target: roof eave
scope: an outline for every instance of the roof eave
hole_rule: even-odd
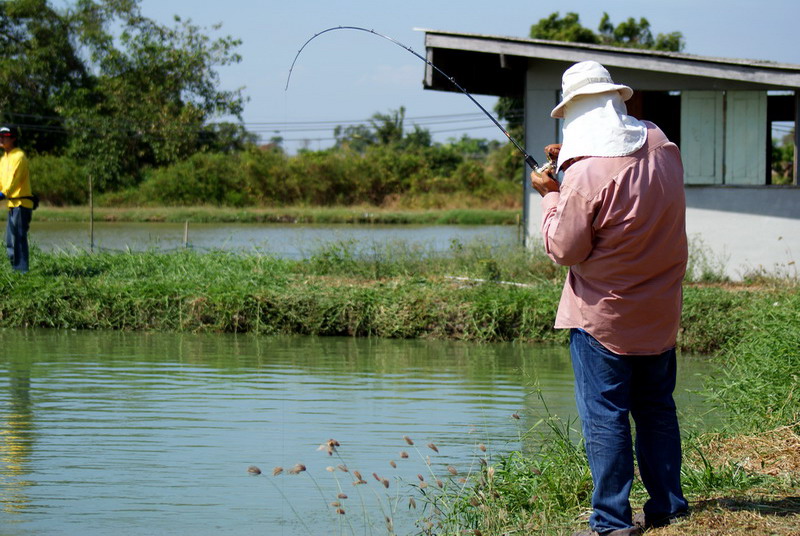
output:
[[[424,30],[426,49],[447,49],[513,56],[531,59],[541,59],[573,63],[590,59],[598,61],[606,66],[683,75],[713,78],[789,89],[800,88],[800,65],[778,63],[769,61],[710,57],[681,53],[544,40],[428,30]]]

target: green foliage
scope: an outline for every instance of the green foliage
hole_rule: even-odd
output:
[[[381,281],[398,277],[394,283],[378,284],[382,291],[381,303],[396,312],[424,295],[431,307],[442,312],[442,318],[408,328],[415,333],[433,333],[474,340],[562,340],[564,331],[553,331],[552,324],[565,272],[542,254],[515,246],[499,247],[483,242],[465,244],[455,241],[447,253],[437,253],[424,247],[395,243],[342,243],[329,245],[300,262],[274,261],[300,277],[298,285],[293,291],[315,301],[315,291],[306,285],[316,280],[327,301],[355,290],[326,279]],[[679,346],[687,352],[710,354],[743,342],[747,334],[765,331],[766,340],[786,325],[787,342],[762,349],[758,340],[740,348],[752,356],[740,366],[762,371],[757,376],[777,382],[777,375],[791,373],[797,353],[794,331],[799,323],[797,292],[790,289],[786,302],[776,299],[776,291],[732,291],[717,287],[686,287],[685,295]],[[113,257],[104,261],[120,270],[129,269],[128,262],[158,262],[160,258],[166,271],[181,265],[180,273],[193,278],[192,262],[183,265],[169,255],[137,254],[130,257]],[[72,286],[76,297],[88,293],[92,300],[113,300],[115,296],[95,287],[82,288],[85,282],[50,282],[36,267],[32,272],[33,285],[50,288],[51,284]],[[94,273],[95,268],[81,268],[81,260],[36,252],[37,266],[72,265],[65,273]],[[0,320],[6,325],[20,315],[0,308]],[[29,316],[38,305],[25,298],[21,307]],[[130,277],[118,271],[113,277],[122,285],[132,284]],[[397,331],[387,317],[380,319],[381,330]],[[781,401],[790,395],[785,393],[785,397],[777,396],[775,414],[783,416]],[[176,275],[155,270],[152,274],[169,281]],[[193,288],[192,293],[207,292],[202,284]],[[92,256],[84,260],[93,267],[98,261]],[[246,275],[229,273],[231,281]],[[756,384],[752,389],[762,388],[770,392],[767,385]],[[58,270],[48,268],[47,275],[58,275]],[[32,291],[31,299],[36,300],[41,293]],[[180,284],[169,295],[182,292]],[[780,359],[783,364],[770,364],[771,359]],[[765,404],[753,396],[753,404]],[[39,325],[30,317],[23,321]],[[303,332],[315,332],[306,325]],[[241,263],[237,259],[228,270]]]
[[[281,150],[270,150],[264,151],[252,147],[240,154],[241,171],[244,181],[243,189],[249,199],[253,200],[255,204],[266,205],[277,204],[284,200],[292,199],[296,200],[300,197],[294,183],[290,183],[290,174],[288,158]]]
[[[679,52],[684,48],[683,38],[681,32],[673,32],[669,34],[660,34],[654,39],[650,30],[650,22],[642,16],[637,23],[633,16],[615,26],[611,22],[608,14],[604,13],[599,25],[600,43],[617,46]]]
[[[491,151],[496,150],[499,146],[498,142],[492,142],[483,138],[473,138],[463,133],[461,138],[450,138],[446,146],[467,157],[474,159],[478,159],[489,155]]]
[[[778,140],[772,139],[771,148],[771,158],[772,180],[772,184],[791,184],[793,180],[794,160],[794,145],[791,134],[779,142]]]
[[[318,206],[346,206],[358,204],[380,205],[398,196],[410,195],[467,193],[473,199],[491,199],[518,195],[517,184],[495,177],[496,168],[491,169],[482,161],[465,158],[455,146],[410,147],[401,150],[392,145],[374,144],[366,148],[363,153],[342,149],[319,151],[305,151],[290,157],[277,148],[263,150],[251,146],[246,151],[231,153],[198,153],[172,165],[149,168],[144,174],[144,179],[138,187],[103,195],[103,205],[181,206],[209,204],[223,206],[283,206],[300,204]],[[486,141],[469,140],[479,146]],[[84,180],[89,171],[83,168],[82,175]]]
[[[418,125],[414,125],[414,129],[406,134],[401,143],[402,147],[414,149],[419,149],[432,146],[432,136],[430,131]]]
[[[168,167],[156,168],[149,171],[145,179],[138,188],[139,205],[194,205],[203,204],[233,206],[243,206],[250,203],[246,191],[241,187],[243,182],[238,156],[215,153],[198,153],[185,160]]]
[[[501,97],[495,105],[494,110],[498,117],[502,120],[506,121],[507,129],[514,139],[519,140],[524,139],[524,99],[521,97]]]
[[[692,457],[694,463],[686,463],[682,466],[681,477],[681,483],[684,488],[698,494],[717,494],[723,491],[733,491],[746,490],[758,486],[762,486],[768,483],[768,479],[762,475],[748,473],[736,464],[726,463],[720,466],[712,464],[707,458],[698,444],[691,444],[692,451],[686,457]]]
[[[536,24],[532,25],[530,31],[530,37],[536,39],[542,39],[571,42],[595,44],[600,44],[600,37],[593,31],[582,26],[579,20],[579,15],[573,12],[569,12],[562,18],[558,12],[554,12],[547,17],[539,20]]]
[[[368,146],[375,144],[377,140],[376,136],[368,126],[361,124],[359,125],[352,125],[345,127],[338,125],[334,130],[334,136],[336,140],[335,147],[360,153],[364,152]]]
[[[404,131],[405,107],[400,108],[388,114],[375,113],[370,121],[377,142],[384,145],[389,145],[394,143],[398,143],[403,139]]]
[[[764,431],[800,421],[800,392],[796,389],[800,382],[800,294],[795,290],[757,300],[750,308],[754,310],[752,324],[738,325],[743,332],[726,346],[726,355],[732,357],[718,376],[711,381],[711,395],[729,414],[733,425],[737,430],[752,431]]]
[[[466,484],[456,487],[445,487],[440,490],[419,489],[423,501],[430,504],[433,513],[430,520],[438,530],[424,534],[562,534],[560,528],[570,526],[591,498],[592,481],[583,445],[575,428],[575,421],[564,421],[549,413],[543,396],[539,393],[545,413],[521,438],[535,445],[529,452],[515,451],[498,456],[482,455],[480,469],[471,474]]]
[[[466,190],[475,194],[481,197],[488,197],[494,192],[493,189],[494,184],[488,175],[484,166],[473,160],[466,160],[457,167],[453,176],[458,185],[457,190]]]
[[[202,149],[209,152],[220,152],[225,153],[242,152],[255,145],[258,141],[258,135],[248,132],[242,125],[228,122],[220,122],[204,126],[200,133],[199,142]],[[281,138],[271,140],[275,145],[274,149],[279,149],[282,142]]]
[[[698,287],[684,293],[684,301],[682,314],[680,339],[681,344],[703,354],[710,354],[717,351],[729,341],[738,339],[742,331],[752,327],[752,308],[748,306],[756,297],[750,292],[731,292],[719,287]]]
[[[32,154],[62,152],[80,161],[101,192],[136,184],[141,166],[175,163],[206,147],[221,149],[238,137],[230,129],[204,128],[207,119],[219,115],[240,115],[244,101],[240,90],[220,90],[216,67],[238,62],[239,41],[230,37],[211,39],[203,29],[176,16],[173,27],[159,25],[141,14],[138,0],[78,0],[58,8],[46,0],[21,0],[0,3],[0,44],[5,52],[0,62],[0,81],[6,89],[0,101],[6,120],[23,119]]]
[[[335,148],[363,153],[370,147],[377,145],[388,146],[398,149],[417,148],[431,146],[431,135],[428,130],[415,125],[414,130],[408,133],[405,132],[405,109],[402,105],[399,109],[384,113],[375,113],[370,119],[368,125],[364,124],[352,125],[345,127],[339,125],[333,130],[336,141]]]
[[[57,206],[86,204],[88,200],[89,189],[88,180],[88,175],[85,169],[72,158],[60,156],[38,155],[30,158],[30,173],[33,178],[32,182],[33,189],[44,203]]]
[[[21,134],[26,146],[33,152],[52,152],[62,148],[68,143],[63,135],[59,112],[60,107],[74,89],[91,83],[91,78],[74,41],[74,32],[69,19],[55,9],[45,0],[16,0],[0,2],[0,46],[3,52],[0,58],[0,108],[3,112],[3,120],[27,125]]]
[[[0,324],[4,326],[28,326],[89,329],[173,330],[404,337],[424,336],[487,341],[553,339],[552,324],[560,283],[545,280],[528,288],[498,283],[460,283],[447,277],[453,274],[487,276],[487,265],[498,280],[519,273],[514,260],[528,259],[528,268],[547,262],[519,248],[487,249],[482,245],[459,247],[446,256],[401,244],[354,245],[345,243],[328,247],[304,261],[279,260],[266,256],[222,253],[200,254],[194,252],[75,255],[34,251],[35,262],[28,278],[14,278],[10,271],[0,271],[0,291],[10,299],[0,299]]]
[[[486,159],[487,173],[496,181],[503,183],[511,183],[520,188],[526,179],[524,176],[524,163],[519,157],[519,152],[512,144],[508,143],[491,152]],[[518,141],[520,138],[515,137]]]
[[[727,259],[716,256],[710,253],[711,249],[705,243],[702,238],[698,236],[693,236],[689,242],[689,257],[686,272],[686,281],[705,283],[720,283],[729,281],[729,279],[725,274],[725,267],[727,263]]]
[[[604,13],[599,23],[597,33],[581,25],[578,13],[569,12],[562,18],[559,13],[555,12],[531,26],[530,38],[593,44],[599,44],[624,47],[671,51],[681,51],[685,45],[682,34],[678,31],[667,34],[660,34],[654,38],[650,29],[650,22],[642,16],[637,22],[632,16],[615,26],[611,21],[608,14]]]

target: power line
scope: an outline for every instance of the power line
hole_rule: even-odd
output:
[[[442,134],[447,133],[471,131],[489,129],[495,129],[494,125],[491,124],[487,125],[455,129],[447,129],[434,131],[430,131],[431,134]],[[282,142],[312,142],[335,141],[338,139],[334,137],[304,137],[302,138],[283,138]]]
[[[35,132],[66,135],[75,130],[87,130],[98,134],[118,132],[135,138],[148,135],[152,138],[163,139],[168,137],[151,130],[152,125],[142,125],[134,126],[135,121],[129,117],[119,116],[108,118],[81,117],[77,118],[18,113],[8,113],[6,116],[28,120],[24,122],[18,122],[18,126],[29,132]],[[207,123],[201,128],[194,125],[179,126],[176,130],[188,133],[201,132],[207,128],[230,124],[239,126],[263,141],[267,135],[280,136],[285,133],[297,135],[303,133],[332,132],[334,128],[360,125],[371,126],[379,118],[374,117],[360,120],[326,120],[304,121],[258,122],[223,122]],[[484,114],[474,112],[403,117],[403,123],[415,127],[424,127],[432,135],[445,133],[473,131],[492,128],[493,125],[486,123]],[[306,136],[300,137],[283,138],[285,142],[327,141],[336,141],[336,136]],[[463,127],[431,130],[427,127],[449,125],[461,124]],[[43,124],[31,121],[46,121],[51,124]]]

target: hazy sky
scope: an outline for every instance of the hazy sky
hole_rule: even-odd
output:
[[[532,24],[554,12],[577,12],[583,25],[595,30],[605,10],[615,25],[629,17],[649,19],[653,34],[681,31],[686,41],[686,53],[719,57],[755,59],[800,64],[800,41],[797,22],[800,18],[799,0],[679,0],[675,1],[609,0],[565,0],[558,2],[510,0],[503,2],[467,0],[402,0],[391,2],[368,0],[232,0],[209,2],[194,0],[141,0],[143,14],[167,24],[175,13],[203,27],[221,23],[222,28],[211,36],[230,35],[241,39],[242,63],[219,69],[224,89],[243,87],[249,99],[243,118],[248,129],[258,132],[265,141],[277,134],[284,137],[290,150],[305,141],[314,149],[330,146],[333,126],[347,122],[364,122],[376,112],[386,113],[405,106],[407,128],[416,123],[429,129],[439,142],[466,133],[474,137],[503,139],[502,133],[462,94],[422,90],[425,63],[392,43],[363,32],[332,31],[312,41],[299,58],[288,91],[284,91],[290,65],[302,44],[316,33],[333,26],[362,26],[390,36],[424,56],[424,33],[415,28],[505,36],[527,37]],[[497,98],[475,96],[490,112]]]

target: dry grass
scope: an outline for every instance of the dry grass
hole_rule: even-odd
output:
[[[758,473],[773,476],[800,476],[800,422],[791,425],[782,427],[757,435],[750,435],[724,439],[716,438],[710,441],[707,448],[706,457],[713,463],[733,462],[749,472]]]
[[[692,504],[693,511],[691,517],[686,520],[664,528],[650,530],[646,534],[656,536],[730,536],[748,535],[800,536],[800,497],[796,496],[780,497],[725,498],[703,500]]]
[[[777,477],[785,482],[785,488],[778,494],[755,490],[729,497],[708,497],[692,502],[692,515],[687,519],[668,527],[647,531],[648,536],[732,536],[747,535],[800,536],[800,422],[779,428],[761,434],[731,438],[712,438],[704,450],[704,455],[714,466],[732,462],[747,471]]]

